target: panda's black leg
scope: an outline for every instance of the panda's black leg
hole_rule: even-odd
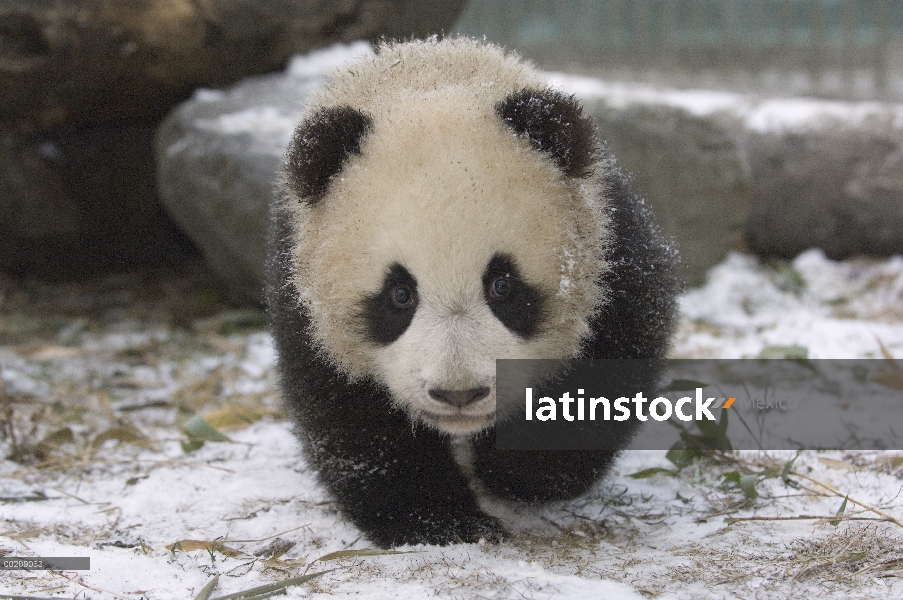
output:
[[[431,430],[412,424],[406,417],[383,406],[382,410],[354,417],[345,412],[343,418],[329,423],[322,411],[314,422],[308,420],[301,433],[307,453],[344,514],[354,522],[372,542],[382,547],[419,543],[440,545],[459,542],[476,542],[481,538],[498,539],[505,534],[498,521],[481,512],[464,476],[455,462],[445,438]]]
[[[617,456],[617,451],[504,451],[496,450],[494,429],[474,438],[474,468],[478,478],[488,493],[505,499],[536,503],[574,498],[586,492],[609,468]]]

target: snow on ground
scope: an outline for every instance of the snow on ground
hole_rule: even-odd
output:
[[[809,358],[881,358],[879,339],[897,358],[903,355],[903,257],[898,256],[881,262],[865,259],[836,262],[828,261],[820,250],[809,250],[790,262],[778,262],[761,266],[754,257],[734,253],[710,272],[707,284],[686,294],[680,303],[683,317],[676,341],[674,355],[689,358],[754,358],[767,346],[799,346],[807,348]]]
[[[626,452],[610,476],[584,498],[537,509],[485,499],[485,508],[505,519],[514,534],[506,543],[403,548],[401,554],[355,555],[320,561],[331,552],[372,548],[340,515],[301,458],[275,391],[271,342],[254,311],[231,310],[210,300],[208,292],[176,278],[149,286],[164,289],[162,296],[132,290],[128,279],[91,290],[0,282],[0,449],[7,458],[0,465],[0,554],[11,556],[89,556],[91,571],[0,572],[0,591],[11,594],[66,598],[192,599],[215,574],[221,575],[214,597],[307,573],[335,570],[286,591],[290,597],[619,598],[866,598],[903,596],[903,452],[802,452],[782,476],[793,452],[739,452],[719,459],[712,457],[679,469],[659,451]],[[804,346],[813,358],[882,357],[879,340],[894,357],[903,358],[903,258],[833,262],[814,250],[792,261],[766,264],[748,256],[732,255],[710,273],[709,283],[684,295],[675,357],[752,357],[768,346]],[[181,427],[196,410],[231,439],[193,448]],[[755,473],[753,494],[733,483]],[[271,557],[274,546],[288,550]]]

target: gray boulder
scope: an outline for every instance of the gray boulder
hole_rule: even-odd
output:
[[[19,275],[29,274],[48,278],[89,276],[110,269],[120,270],[139,265],[149,267],[170,266],[196,254],[190,243],[174,224],[156,198],[151,140],[155,129],[147,124],[112,128],[88,128],[29,134],[0,134],[0,270]]]
[[[619,84],[559,75],[555,77],[564,88],[573,91],[592,108],[605,138],[646,194],[665,230],[676,238],[686,265],[689,282],[699,282],[705,268],[720,260],[726,250],[740,248],[765,256],[792,257],[815,246],[835,260],[857,255],[888,255],[903,252],[903,105],[868,102],[843,102],[801,98],[762,98],[747,94],[692,90],[662,90],[636,84]]]
[[[358,54],[371,51],[368,44],[360,43],[315,52],[304,59],[294,61],[285,73],[251,78],[225,91],[199,90],[192,99],[179,106],[160,126],[156,138],[157,179],[160,198],[172,216],[199,248],[209,264],[238,300],[262,303],[265,232],[268,205],[274,191],[275,179],[284,151],[297,124],[307,95],[322,84],[325,72]]]
[[[860,254],[885,255],[903,252],[903,106],[872,103],[847,103],[810,100],[765,101],[753,107],[744,117],[743,143],[753,174],[753,201],[745,230],[749,249],[758,254],[792,257],[809,248],[820,247],[829,258],[840,259]]]
[[[138,119],[158,120],[178,101],[185,98],[198,86],[222,86],[245,76],[279,70],[292,55],[338,42],[389,36],[419,36],[449,28],[465,4],[464,0],[425,3],[414,0],[346,0],[331,2],[313,0],[93,0],[89,2],[61,2],[46,0],[3,0],[0,13],[0,131],[31,129],[43,130],[59,124],[96,124]]]
[[[708,270],[723,260],[727,253],[740,246],[750,198],[750,172],[743,160],[735,138],[727,128],[715,120],[696,116],[682,108],[661,103],[630,104],[620,107],[604,97],[583,96],[584,104],[596,120],[601,135],[618,158],[621,168],[632,175],[638,188],[645,196],[662,229],[675,240],[681,255],[682,278],[690,285],[701,285]]]

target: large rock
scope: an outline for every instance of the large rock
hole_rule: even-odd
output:
[[[60,123],[95,124],[139,117],[153,120],[164,115],[175,102],[188,96],[195,87],[224,85],[244,76],[281,69],[290,56],[332,43],[385,36],[419,36],[449,28],[464,5],[464,0],[425,3],[414,0],[266,0],[93,0],[89,2],[64,2],[49,0],[5,0],[0,7],[0,130],[45,129]]]
[[[337,46],[294,61],[284,74],[261,76],[247,80],[225,91],[201,90],[175,110],[161,125],[156,138],[159,195],[172,216],[201,250],[207,261],[238,299],[254,302],[262,302],[266,216],[282,155],[299,120],[306,96],[322,84],[326,72],[357,55],[372,51],[366,42],[349,46]]]
[[[729,129],[716,120],[695,115],[683,108],[658,101],[624,101],[623,97],[613,96],[605,86],[594,86],[583,80],[558,77],[557,82],[567,90],[572,90],[580,96],[588,112],[595,118],[601,135],[618,158],[621,168],[632,175],[638,188],[645,196],[662,229],[674,238],[680,251],[682,275],[689,285],[702,284],[708,270],[722,261],[727,253],[740,246],[749,205],[751,188],[749,170],[743,160],[735,137]]]
[[[792,257],[809,248],[822,248],[828,257],[838,259],[860,254],[885,255],[903,252],[903,106],[872,103],[848,103],[798,99],[762,102],[751,109],[745,118],[744,145],[752,167],[754,199],[745,231],[749,249],[759,254]]]
[[[48,278],[88,276],[104,270],[120,270],[135,266],[163,266],[175,264],[197,253],[157,201],[153,175],[154,167],[150,144],[154,128],[145,126],[77,129],[28,135],[0,134],[0,269],[12,274],[30,274]]]
[[[792,257],[809,248],[822,248],[830,258],[839,259],[861,254],[886,255],[903,252],[903,105],[793,98],[761,98],[757,96],[713,91],[656,89],[646,85],[608,83],[571,76],[556,76],[562,86],[580,96],[595,112],[604,136],[647,194],[665,229],[673,233],[690,268],[690,282],[698,280],[699,270],[733,244],[765,256]],[[738,151],[748,174],[742,176],[729,155]]]
[[[465,0],[425,3],[412,0],[266,0],[94,0],[87,2],[40,0],[1,0],[0,5],[0,269],[7,272],[52,277],[78,276],[108,269],[167,264],[196,254],[157,200],[151,140],[159,120],[200,85],[224,85],[251,74],[281,69],[293,54],[341,40],[386,36],[410,37],[449,28]]]

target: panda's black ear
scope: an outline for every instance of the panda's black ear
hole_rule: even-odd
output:
[[[598,149],[595,134],[595,128],[592,119],[584,114],[581,106],[575,98],[550,89],[541,90],[526,88],[509,94],[495,106],[496,112],[504,124],[519,135],[527,137],[535,149],[549,155],[565,175],[582,178],[591,174],[591,167]]]
[[[300,123],[296,129],[286,154],[285,166],[288,183],[306,202],[315,203],[323,197],[328,190],[331,179],[340,172],[351,154],[360,154],[362,139],[372,130],[372,118],[364,113],[349,106],[323,107]]]

